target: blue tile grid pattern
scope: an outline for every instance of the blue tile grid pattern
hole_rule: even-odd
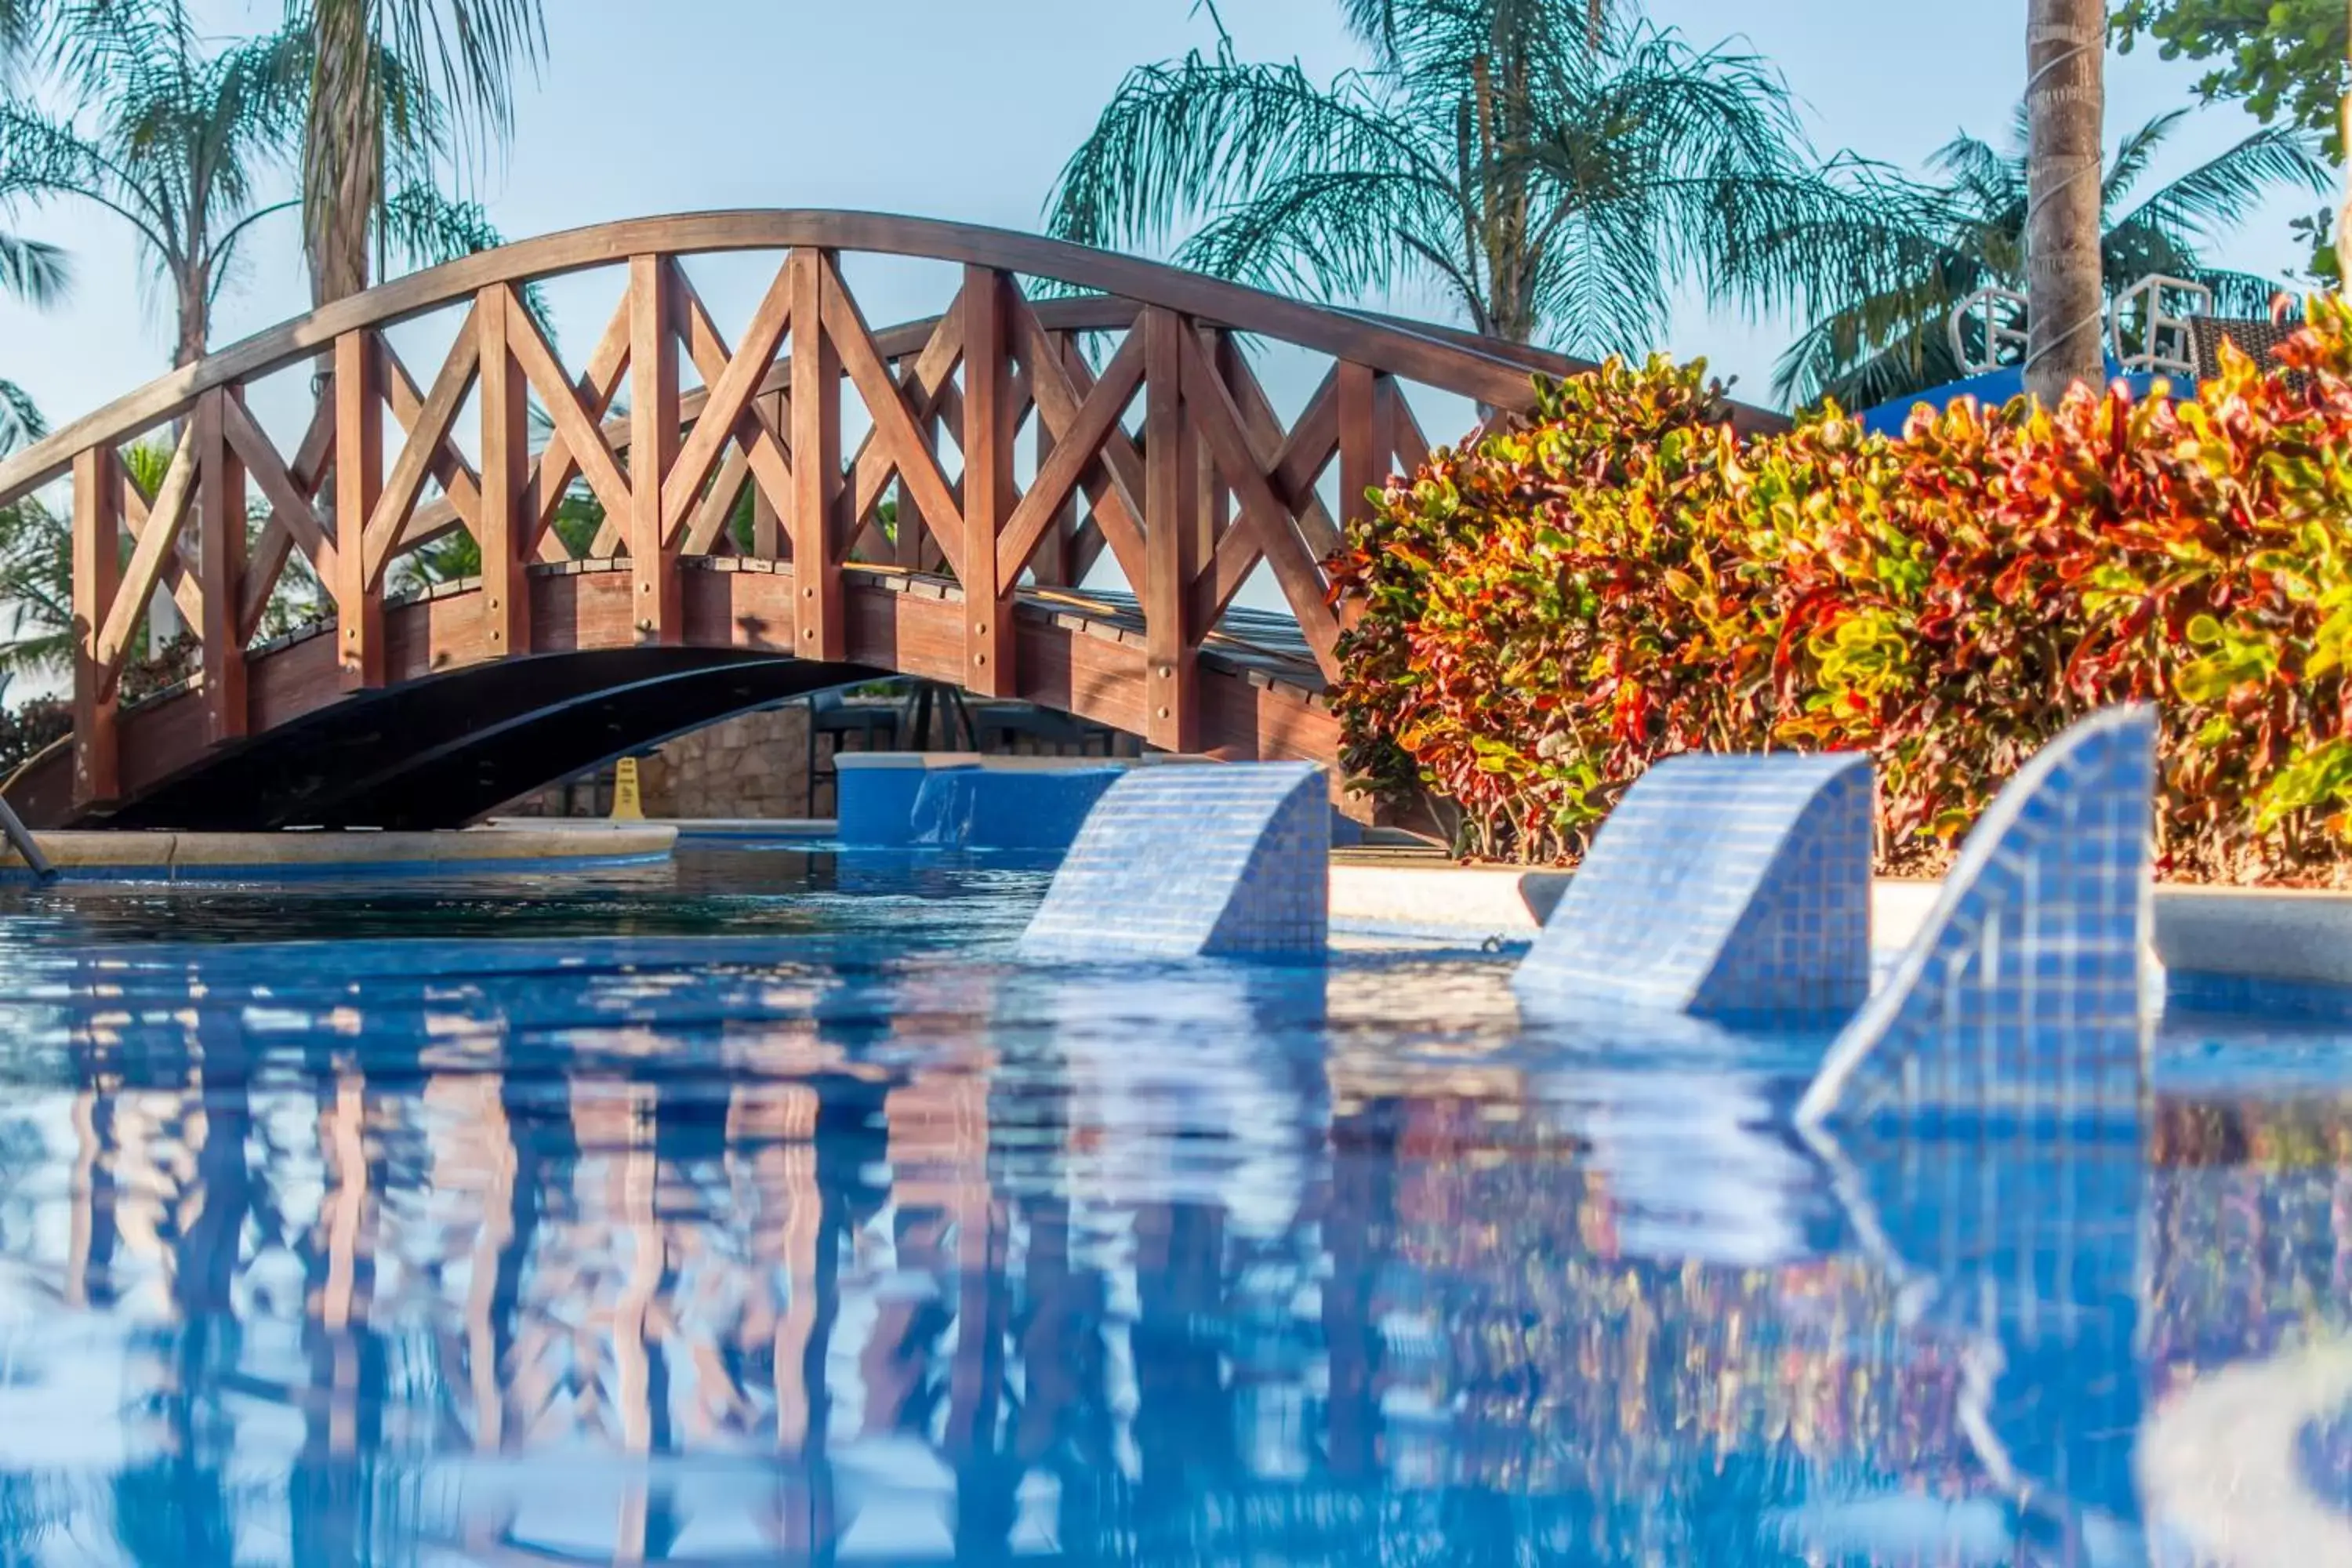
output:
[[[1108,789],[1087,819],[1021,943],[1024,954],[1046,958],[1249,956],[1301,959],[1321,957],[1328,945],[1330,805],[1323,772],[1305,763],[1165,764],[1134,769]]]
[[[1681,1011],[1718,1018],[1841,1015],[1861,1005],[1869,987],[1873,775],[1861,754],[1687,755],[1661,762],[1638,780],[1609,819],[1514,979],[1529,1002]]]
[[[1998,796],[1962,848],[1934,913],[1884,986],[1838,1037],[1799,1110],[1812,1122],[1879,1117],[2082,1122],[2137,1119],[2146,1087],[2152,1018],[2141,975],[2151,919],[2148,853],[2157,731],[2152,710],[2112,709],[2078,723],[2047,745]]]

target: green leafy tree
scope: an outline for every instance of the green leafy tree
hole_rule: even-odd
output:
[[[2210,63],[2197,87],[2205,99],[2241,100],[2264,124],[2281,121],[2325,135],[2330,156],[2343,157],[2343,110],[2352,74],[2347,68],[2347,44],[2352,42],[2352,9],[2341,0],[2123,0],[2109,18],[2112,36],[2125,53],[2142,38],[2154,40],[2164,58]]]
[[[1819,317],[1783,356],[1776,369],[1775,392],[1801,405],[1831,396],[1847,407],[1867,407],[1952,381],[1964,374],[1950,342],[1947,323],[1958,302],[1986,286],[2021,290],[2026,283],[2027,172],[2021,118],[2007,152],[1964,134],[1939,150],[1931,164],[1943,183],[1917,210],[1921,225],[1898,248],[1907,260],[1891,285],[1855,295]],[[2177,110],[2151,120],[2124,139],[2104,174],[2101,259],[2108,299],[2156,272],[2208,286],[2224,314],[2261,315],[2279,289],[2275,280],[2210,265],[2210,249],[2239,228],[2270,195],[2281,189],[2326,190],[2333,175],[2311,135],[2284,126],[2259,130],[2218,156],[2151,190],[2149,172],[2189,113]]]
[[[1436,286],[1481,332],[1592,354],[1643,345],[1665,323],[1671,286],[1693,282],[1711,302],[1756,311],[1811,305],[1864,285],[1885,252],[1885,212],[1902,194],[1867,164],[1817,160],[1804,141],[1787,87],[1764,60],[1726,46],[1702,50],[1622,9],[1577,0],[1343,0],[1348,23],[1373,63],[1320,84],[1295,65],[1244,62],[1222,33],[1218,49],[1132,69],[1061,174],[1048,208],[1052,232],[1090,245],[1160,248],[1174,239],[1180,263],[1269,288],[1342,299],[1408,283]]]

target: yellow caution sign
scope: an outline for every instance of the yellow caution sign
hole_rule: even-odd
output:
[[[641,795],[638,760],[634,757],[623,757],[615,764],[614,796],[611,816],[613,820],[644,820]]]

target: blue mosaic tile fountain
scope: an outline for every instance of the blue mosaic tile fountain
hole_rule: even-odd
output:
[[[1045,958],[1244,956],[1318,960],[1327,950],[1331,810],[1322,770],[1304,763],[1150,766],[1131,771],[1108,790],[1087,818],[1022,942],[1024,955]]]
[[[1689,755],[1662,761],[1635,783],[1607,823],[1513,981],[1523,1000],[1534,1005],[1660,1009],[1721,1018],[1843,1016],[1861,1005],[1869,989],[1873,777],[1867,758],[1857,754]]]
[[[2153,709],[2114,708],[2077,723],[2051,742],[2002,790],[1967,840],[1927,922],[1885,983],[1840,1034],[1798,1110],[1806,1123],[1882,1118],[2103,1122],[2137,1120],[2146,1090],[2151,1023],[2141,974],[2152,919],[2148,856],[2157,731]]]

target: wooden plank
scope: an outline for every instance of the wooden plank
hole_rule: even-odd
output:
[[[1098,462],[1101,446],[1115,428],[1121,442],[1127,438],[1118,421],[1143,380],[1145,345],[1140,334],[1130,333],[1072,416],[1066,421],[1046,416],[1041,410],[1040,426],[1055,443],[1006,526],[999,551],[999,572],[1003,581],[1013,582],[1065,508],[1087,468]]]
[[[756,421],[753,399],[792,319],[789,267],[780,268],[753,313],[740,346],[714,379],[705,373],[708,395],[699,417],[684,441],[662,487],[662,510],[665,528],[673,532],[683,527],[739,421],[749,411]]]
[[[867,407],[880,442],[888,452],[924,516],[926,524],[960,578],[965,570],[961,514],[936,458],[924,440],[903,391],[885,367],[858,307],[841,282],[829,258],[820,257],[824,338],[837,351],[839,363]]]
[[[631,437],[629,464],[631,489],[627,536],[631,557],[633,620],[640,643],[668,645],[680,641],[683,631],[679,582],[664,512],[663,486],[679,443],[678,342],[670,295],[674,273],[665,258],[643,253],[630,259],[631,342]]]
[[[574,463],[610,517],[627,517],[631,509],[631,488],[608,442],[570,378],[566,376],[536,323],[509,290],[508,337],[509,346],[550,415],[555,435],[564,442],[569,462]],[[548,518],[553,515],[548,496],[561,493],[542,484],[540,499]],[[542,461],[542,481],[554,477]]]
[[[394,545],[415,504],[425,480],[440,460],[459,405],[473,385],[478,365],[478,308],[470,309],[429,393],[410,418],[402,418],[408,437],[385,480],[364,532],[366,579],[372,588],[381,584]],[[406,382],[406,373],[386,346],[382,349],[387,395],[393,398],[396,419],[405,401],[393,390]],[[478,516],[478,490],[476,487],[473,511]]]
[[[1189,559],[1193,534],[1184,510],[1185,493],[1182,390],[1184,343],[1194,341],[1189,325],[1172,312],[1157,309],[1145,311],[1136,330],[1145,336],[1144,525],[1146,574],[1136,586],[1146,621],[1146,740],[1152,745],[1178,752],[1197,750],[1199,721],[1196,637],[1190,615],[1194,563]]]
[[[528,653],[531,649],[530,596],[526,569],[531,559],[535,521],[530,493],[527,381],[509,344],[509,313],[520,302],[505,289],[490,288],[478,295],[475,311],[478,338],[481,503],[475,532],[481,560],[485,652],[493,658]]]
[[[323,584],[333,582],[333,551],[312,503],[325,478],[332,449],[336,418],[331,374],[321,378],[310,424],[290,468],[280,461],[274,446],[252,421],[241,400],[233,399],[226,410],[231,441],[271,507],[271,514],[251,550],[239,609],[240,638],[248,645],[260,626],[271,597],[298,543],[305,552],[312,571]]]
[[[1208,441],[1243,510],[1235,528],[1254,531],[1254,546],[1264,553],[1326,677],[1338,679],[1337,623],[1326,601],[1327,588],[1319,566],[1297,532],[1294,518],[1275,493],[1244,430],[1244,420],[1230,394],[1192,336],[1180,334],[1184,404],[1202,437]]]
[[[1008,340],[1007,299],[1012,281],[985,268],[966,269],[963,289],[964,353],[962,580],[965,604],[963,684],[983,696],[1009,696],[1015,690],[1013,587],[1021,568],[1017,558],[1011,572],[1000,572],[999,535],[1015,508],[1013,393]]]
[[[371,582],[366,567],[365,532],[383,488],[383,360],[366,331],[353,331],[336,341],[333,391],[336,400],[335,482],[336,572],[330,584],[338,606],[340,679],[345,690],[380,688],[385,673],[383,595]]]
[[[335,565],[335,549],[310,500],[314,485],[305,485],[281,462],[274,447],[254,421],[240,399],[231,399],[223,409],[228,443],[271,508],[271,522],[285,533],[288,544],[299,549],[321,580],[331,578]],[[331,433],[331,416],[323,422]]]
[[[99,629],[108,622],[119,592],[121,570],[121,498],[124,477],[113,448],[100,445],[78,453],[73,459],[72,605],[75,647],[73,679],[74,736],[71,800],[77,808],[112,803],[121,795],[118,701],[98,647]]]
[[[453,439],[446,436],[429,453],[427,476],[443,487],[444,496],[436,507],[447,511],[467,528],[473,528],[478,507],[478,476]],[[425,411],[425,397],[403,363],[386,343],[382,350],[385,362],[385,397],[394,417],[404,432],[410,432]],[[405,527],[389,552],[395,556],[410,543],[414,527]],[[461,339],[472,336],[470,321],[461,326]],[[415,521],[415,509],[412,509],[411,524]]]
[[[826,258],[813,249],[794,250],[787,264],[792,279],[792,443],[794,458],[790,525],[796,616],[793,647],[800,658],[841,661],[846,647],[835,516],[842,489],[840,396],[842,364],[826,305],[838,289]]]
[[[225,407],[235,395],[228,388],[215,388],[199,395],[193,426],[200,475],[197,506],[201,575],[206,593],[200,627],[205,738],[215,747],[242,740],[249,731],[246,656],[237,619],[247,554],[247,472],[227,437]]]
[[[143,532],[136,542],[99,636],[94,656],[104,672],[105,691],[110,695],[119,680],[125,658],[159,581],[166,554],[175,549],[194,493],[199,461],[194,421],[184,427],[173,458],[160,485]]]

